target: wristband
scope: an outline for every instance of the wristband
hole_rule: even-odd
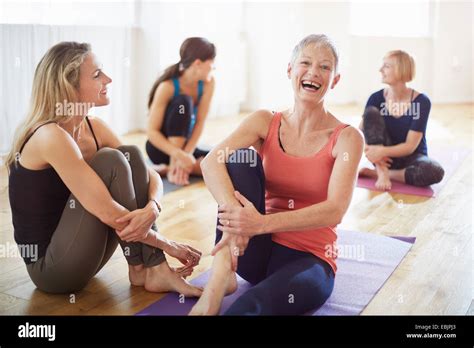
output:
[[[162,208],[160,203],[154,199],[150,199],[150,201],[153,201],[156,205],[160,214],[162,212]]]

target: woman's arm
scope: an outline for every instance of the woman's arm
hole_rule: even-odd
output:
[[[219,205],[227,204],[241,206],[234,195],[234,189],[226,167],[227,155],[240,148],[247,148],[261,142],[265,139],[273,115],[268,110],[259,110],[250,115],[240,124],[238,128],[234,131],[223,141],[214,148],[204,159],[201,163],[201,167],[206,185]]]
[[[267,134],[273,116],[272,113],[266,110],[259,110],[250,115],[223,141],[214,148],[204,159],[201,163],[203,177],[207,187],[217,202],[219,206],[228,206],[241,207],[239,201],[234,194],[234,188],[226,167],[226,163],[229,155],[239,148],[247,148],[251,146],[260,146]],[[222,251],[225,246],[229,246],[230,252],[230,259],[232,270],[236,272],[238,260],[238,256],[242,255],[248,243],[249,238],[244,236],[236,236],[224,233],[222,238],[212,251],[212,255],[220,257]],[[228,254],[223,254],[224,259],[220,259],[224,264]],[[221,267],[227,267],[222,264]]]
[[[366,157],[373,163],[379,163],[379,161],[390,158],[403,157],[407,156],[415,152],[423,137],[423,133],[421,132],[410,130],[408,133],[406,141],[402,143],[392,146],[374,145],[370,145],[366,146],[365,153]]]
[[[409,155],[415,152],[423,137],[423,133],[421,132],[410,130],[407,135],[406,141],[402,143],[392,146],[385,146],[383,150],[384,155],[388,157],[404,157]]]
[[[210,81],[204,84],[204,91],[201,100],[199,104],[198,111],[196,117],[196,124],[195,124],[190,138],[187,142],[183,150],[188,153],[193,153],[200,138],[204,129],[205,121],[207,117],[213,95],[215,87],[215,81],[213,77]]]
[[[85,161],[77,145],[69,135],[61,128],[54,124],[42,126],[36,133],[40,145],[39,152],[42,159],[53,167],[68,188],[84,207],[89,212],[114,229],[121,230],[128,224],[119,222],[115,221],[129,211],[122,206],[113,199],[104,183],[91,167]]]
[[[265,215],[258,213],[253,205],[240,195],[236,194],[243,206],[235,211],[231,209],[218,215],[223,222],[230,218],[235,227],[219,226],[220,231],[250,236],[257,234],[282,232],[283,231],[299,231],[329,226],[334,226],[340,223],[350,203],[357,176],[357,171],[364,147],[364,139],[360,131],[352,127],[348,127],[342,131],[334,149],[336,153],[334,166],[329,182],[327,200],[301,209],[291,211]]]
[[[140,228],[145,229],[149,229],[149,222],[153,223],[159,215],[158,207],[154,201],[160,202],[163,194],[163,185],[160,177],[153,168],[147,167],[149,175],[148,197],[149,201],[146,206],[141,209],[137,209],[119,218],[118,221],[123,222],[131,222],[129,226],[121,232],[121,236],[126,236],[135,230]],[[123,144],[119,137],[107,126],[107,124],[98,118],[91,117],[90,119],[101,147],[117,148]],[[135,217],[138,217],[140,221],[131,221]]]
[[[158,87],[155,92],[154,98],[149,112],[149,120],[147,134],[148,138],[152,145],[159,149],[171,157],[175,157],[177,153],[183,150],[168,141],[166,137],[160,132],[164,119],[165,113],[167,106],[173,95],[174,91],[174,87],[170,81],[163,81]]]

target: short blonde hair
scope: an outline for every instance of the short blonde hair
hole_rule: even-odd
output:
[[[331,38],[324,34],[311,34],[302,39],[294,48],[292,52],[291,61],[292,66],[296,60],[303,49],[310,45],[321,45],[326,48],[330,49],[335,61],[334,71],[336,75],[338,73],[339,57],[338,51],[334,43]]]
[[[401,50],[394,50],[387,53],[385,57],[393,57],[396,62],[395,68],[396,77],[404,82],[409,82],[413,80],[415,76],[415,63],[413,57],[406,52]]]

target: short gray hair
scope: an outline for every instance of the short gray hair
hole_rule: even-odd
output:
[[[334,57],[335,61],[335,73],[337,73],[338,69],[339,55],[335,45],[331,39],[327,35],[323,34],[310,34],[304,38],[294,47],[291,58],[291,64],[293,65],[295,61],[299,55],[302,50],[308,46],[313,44],[316,45],[322,45],[322,46],[330,49]]]

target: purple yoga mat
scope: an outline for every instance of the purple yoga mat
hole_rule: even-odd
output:
[[[418,187],[393,181],[391,190],[386,192],[400,193],[426,197],[432,197],[436,196],[470,152],[469,150],[464,148],[450,149],[434,148],[430,152],[430,157],[439,162],[445,170],[445,174],[443,179],[440,183],[426,187]],[[357,187],[364,188],[371,190],[380,191],[375,186],[375,179],[367,177],[363,177],[359,176],[357,183]]]
[[[306,314],[308,315],[359,315],[400,263],[415,241],[415,237],[387,237],[368,233],[343,230],[338,229],[338,238],[339,257],[337,261],[338,268],[333,292],[327,302],[319,309]],[[136,315],[187,315],[198,299],[181,298],[175,293],[170,293],[141,311]],[[238,276],[238,291],[224,298],[221,309],[221,314],[225,312],[234,301],[251,287],[249,283]],[[203,286],[207,283],[211,271],[207,271],[192,281],[194,285]]]

